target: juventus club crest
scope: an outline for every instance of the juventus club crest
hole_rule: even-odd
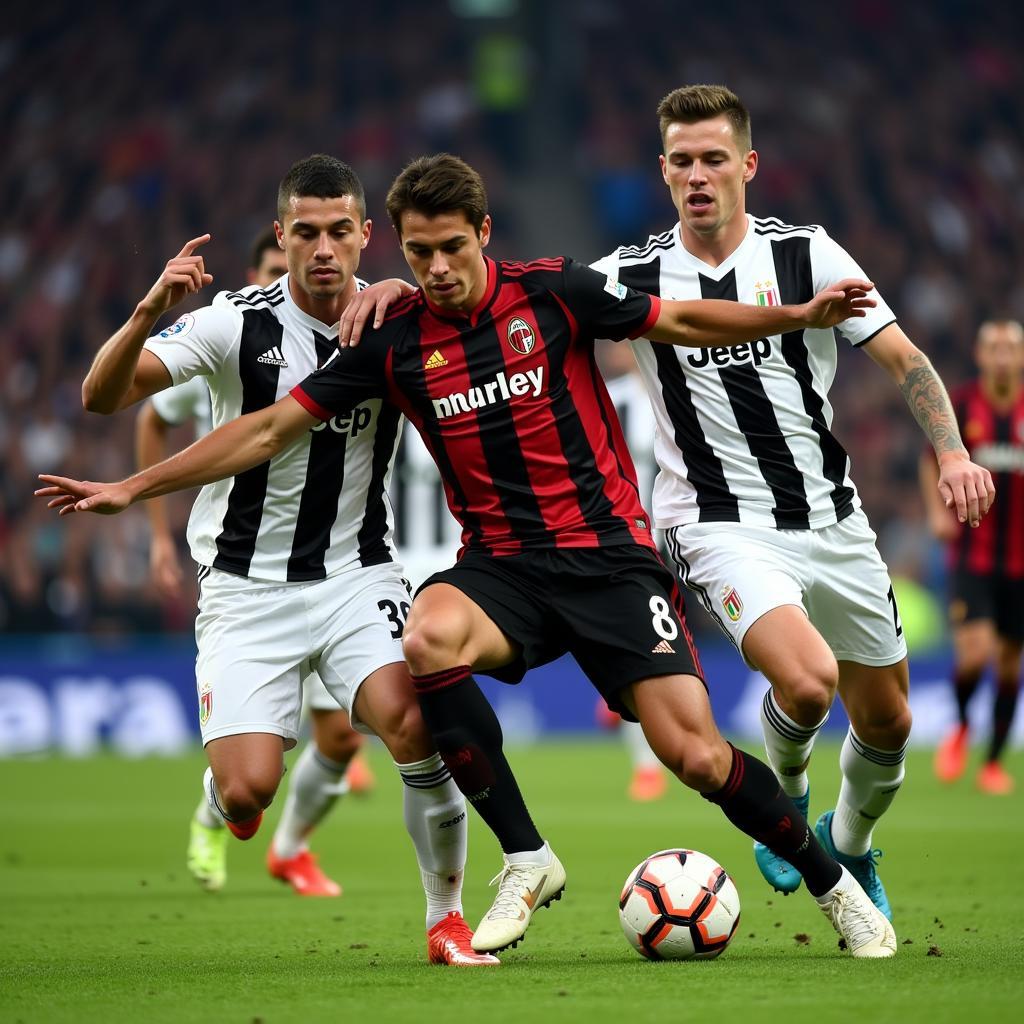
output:
[[[511,347],[517,352],[523,355],[529,354],[534,348],[536,340],[533,330],[525,320],[517,317],[510,320],[507,330],[507,339]]]
[[[199,700],[199,712],[200,724],[205,726],[211,716],[213,699],[212,692],[212,683],[206,682],[201,685]]]

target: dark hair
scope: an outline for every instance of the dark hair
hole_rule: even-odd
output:
[[[270,249],[277,251],[279,248],[275,228],[272,226],[260,232],[253,241],[250,251],[249,267],[254,270],[259,270],[264,252]]]
[[[668,127],[674,123],[692,124],[722,115],[726,115],[731,125],[740,153],[744,154],[751,149],[751,125],[750,114],[736,94],[724,86],[701,84],[678,88],[666,95],[656,108],[663,143]]]
[[[418,158],[406,166],[391,185],[386,200],[387,213],[399,235],[401,215],[407,210],[414,210],[428,216],[451,212],[462,211],[479,236],[487,210],[486,190],[479,174],[461,159],[450,154],[444,153]]]
[[[356,202],[361,220],[365,218],[366,209],[364,189],[357,175],[347,164],[333,157],[323,154],[314,154],[294,164],[280,183],[277,202],[278,220],[283,221],[289,200],[293,197],[333,198],[350,195]]]

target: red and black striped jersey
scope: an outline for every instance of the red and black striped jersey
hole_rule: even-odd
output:
[[[525,263],[486,260],[487,286],[480,304],[467,315],[452,315],[431,305],[420,289],[393,306],[379,331],[367,331],[358,347],[344,350],[290,392],[309,412],[325,421],[372,397],[389,398],[418,430],[442,475],[450,510],[462,526],[462,546],[507,556],[531,549],[589,547],[634,543],[653,547],[650,522],[639,497],[635,471],[611,401],[594,361],[594,338],[639,337],[649,330],[658,317],[661,300],[631,289],[570,259],[561,257]]]
[[[963,440],[973,461],[991,471],[996,490],[996,500],[977,528],[963,528],[949,546],[949,563],[951,568],[977,574],[994,574],[1016,579],[1024,578],[1024,390],[1009,411],[998,411],[985,395],[979,383],[975,380],[954,392],[952,399]]]

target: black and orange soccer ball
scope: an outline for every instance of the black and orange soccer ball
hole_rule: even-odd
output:
[[[721,954],[734,935],[740,919],[740,901],[736,886],[724,869],[711,857],[693,850],[671,849],[651,854],[628,875],[619,900],[619,917],[626,938],[639,953],[652,960],[711,959]]]

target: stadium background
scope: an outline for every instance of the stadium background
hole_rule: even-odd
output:
[[[132,413],[102,418],[82,412],[78,389],[95,350],[126,316],[185,239],[210,230],[213,240],[204,252],[216,284],[193,303],[241,283],[248,243],[273,218],[276,183],[293,160],[319,150],[350,161],[365,183],[376,230],[359,272],[369,279],[406,272],[381,203],[389,181],[408,158],[450,149],[483,171],[496,223],[491,254],[523,257],[565,252],[587,261],[667,227],[675,217],[657,170],[656,102],[667,90],[690,81],[729,83],[750,106],[761,164],[747,208],[795,223],[822,223],[864,266],[951,386],[971,374],[971,343],[978,322],[994,314],[1024,318],[1024,126],[1021,15],[1010,5],[945,2],[911,6],[859,0],[837,11],[790,0],[767,5],[721,3],[698,13],[651,0],[454,0],[421,4],[383,0],[358,6],[207,2],[199,13],[169,2],[83,5],[57,1],[17,10],[0,33],[0,109],[6,129],[0,180],[6,213],[0,231],[0,643],[0,754],[53,750],[87,754],[107,743],[126,753],[171,752],[195,741],[190,651],[193,595],[165,603],[147,581],[147,532],[141,508],[115,519],[79,516],[61,522],[31,495],[39,470],[110,480],[132,471]],[[914,661],[916,737],[928,743],[949,720],[940,549],[928,538],[915,476],[922,438],[899,393],[869,361],[843,348],[833,395],[836,427],[899,591]],[[520,691],[498,690],[504,723],[516,735],[592,727],[592,700],[571,668],[560,664]],[[749,732],[758,685],[694,608],[693,616],[721,718],[730,732]],[[174,520],[182,533],[189,502],[174,501]],[[413,563],[437,552],[418,543],[409,550]],[[403,485],[430,487],[412,467]]]

